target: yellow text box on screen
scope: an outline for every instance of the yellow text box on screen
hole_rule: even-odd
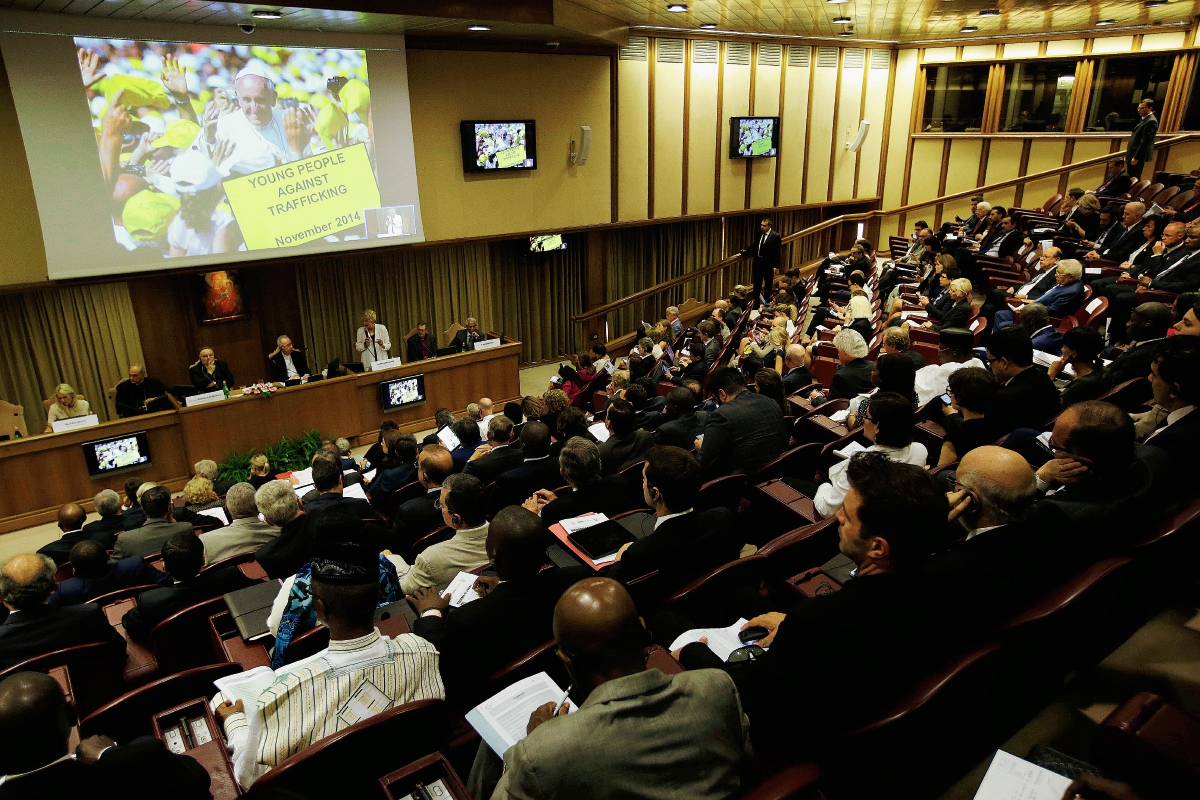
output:
[[[509,168],[521,165],[526,159],[526,150],[524,145],[519,145],[496,152],[497,168]]]
[[[357,144],[222,182],[249,250],[282,248],[319,240],[326,236],[363,225],[363,209],[380,207],[380,195],[365,144]]]

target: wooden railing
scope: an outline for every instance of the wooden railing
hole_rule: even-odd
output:
[[[998,182],[887,210],[878,210],[840,215],[782,237],[784,248],[810,237],[820,237],[818,251],[824,253],[830,249],[830,242],[840,242],[842,225],[859,223],[870,224],[882,219],[918,209],[933,207],[939,218],[944,204],[980,194],[1060,175],[1107,163],[1119,154],[1110,153],[1070,164]],[[743,257],[735,255],[631,294],[620,299],[586,311],[571,318],[573,322],[581,323],[601,317],[689,282],[735,268],[743,261]],[[1176,145],[1200,140],[1200,133],[1185,133],[1155,143],[1156,151],[1167,150]],[[788,263],[789,254],[786,249],[781,263]],[[813,268],[815,262],[805,267]]]

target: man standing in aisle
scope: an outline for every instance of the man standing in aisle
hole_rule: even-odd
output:
[[[764,217],[760,223],[761,233],[755,241],[739,252],[740,256],[750,255],[753,259],[753,297],[765,304],[767,300],[764,293],[767,287],[771,285],[780,262],[782,241],[780,234],[772,228],[772,220]]]
[[[1129,143],[1127,155],[1127,173],[1135,179],[1140,179],[1145,163],[1152,158],[1159,123],[1153,112],[1153,99],[1142,99],[1137,108],[1137,113],[1141,118],[1131,133]]]

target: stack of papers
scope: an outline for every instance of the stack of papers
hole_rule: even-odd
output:
[[[363,473],[364,480],[369,481],[374,480],[375,476],[377,473],[377,469],[373,468],[367,472]]]
[[[723,661],[727,661],[733,651],[744,646],[739,637],[740,630],[749,622],[745,618],[741,618],[727,628],[699,628],[686,631],[672,642],[669,649],[673,652],[689,644],[698,642],[702,638],[707,638],[707,646]]]
[[[544,671],[514,684],[472,709],[466,716],[467,720],[489,746],[501,757],[513,746],[525,738],[530,717],[534,710],[548,703],[562,703],[566,694]],[[574,713],[578,708],[567,698],[570,713]]]
[[[1060,800],[1072,782],[1071,779],[998,749],[973,800]]]
[[[299,487],[305,487],[313,485],[312,471],[311,467],[306,469],[292,472],[290,477],[296,480],[295,486]]]
[[[456,608],[481,598],[480,594],[473,589],[477,576],[469,572],[460,571],[448,585],[446,590],[441,596],[449,598],[450,606]]]
[[[834,450],[833,453],[841,458],[848,459],[857,453],[866,451],[868,448],[855,441],[853,441],[840,450]]]
[[[359,483],[343,487],[343,497],[350,498],[354,498],[364,500],[368,499],[362,484]]]
[[[247,712],[251,712],[256,706],[258,697],[275,682],[276,676],[273,670],[266,666],[260,666],[245,672],[238,673],[214,680],[214,684],[231,702],[242,701]]]
[[[205,509],[197,513],[215,518],[221,521],[223,525],[229,525],[229,520],[223,507],[216,507],[215,508]]]
[[[609,433],[605,423],[603,422],[598,422],[589,426],[587,430],[596,438],[597,442],[602,443],[606,441],[609,437]]]
[[[835,412],[829,415],[829,419],[834,422],[844,422],[850,414],[850,409],[846,408]]]

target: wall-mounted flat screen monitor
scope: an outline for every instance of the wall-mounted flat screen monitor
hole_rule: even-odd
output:
[[[730,121],[730,158],[747,158],[774,157],[778,155],[780,122],[780,117],[732,117]]]
[[[567,245],[561,234],[534,236],[530,237],[530,250],[533,252],[544,252],[556,250],[565,250]]]
[[[99,476],[130,469],[151,465],[150,451],[146,432],[142,431],[84,443],[82,447],[85,460],[90,476]]]
[[[464,172],[484,172],[529,169],[536,169],[536,147],[535,124],[533,120],[510,120],[506,121],[464,121],[460,123],[464,168]]]
[[[382,382],[380,385],[382,404],[384,411],[392,411],[425,401],[425,386],[423,373]]]

